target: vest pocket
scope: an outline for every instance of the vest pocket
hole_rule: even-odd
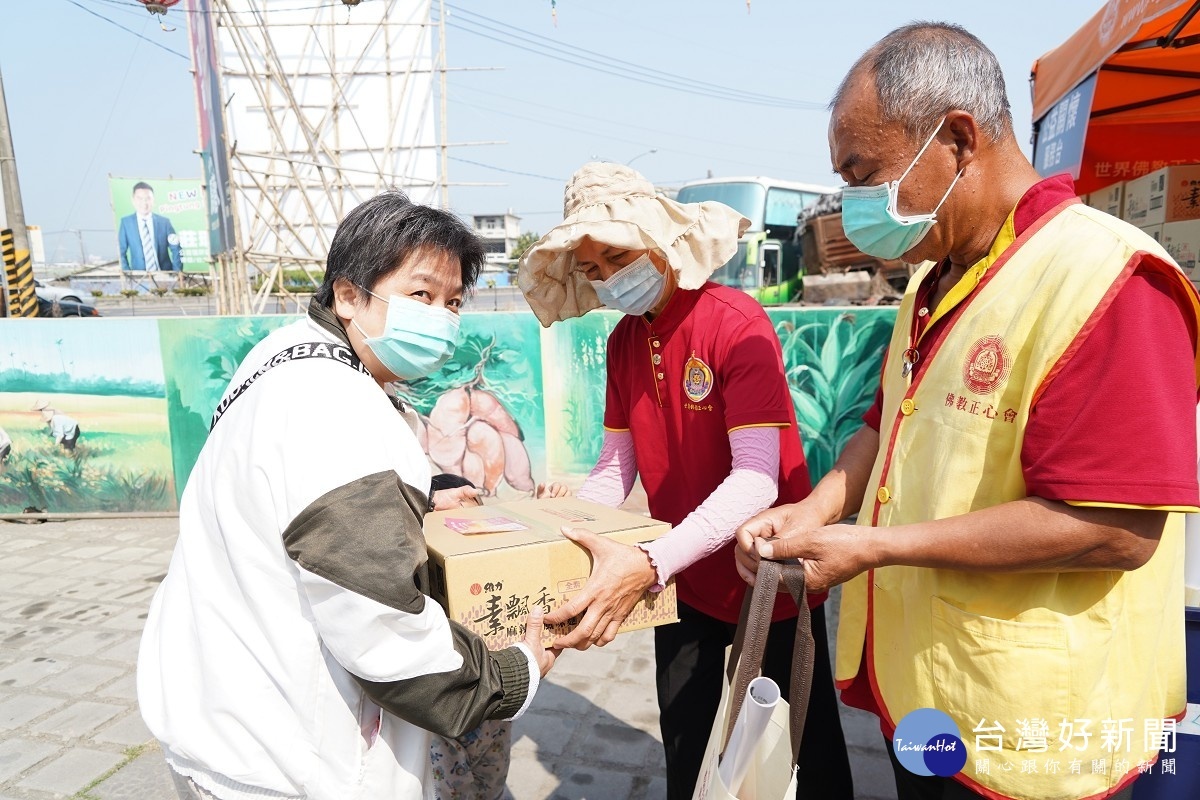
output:
[[[1006,620],[970,613],[933,596],[931,608],[932,620],[931,665],[935,707],[949,714],[958,724],[963,738],[973,753],[977,739],[986,745],[997,744],[996,736],[1002,736],[1004,749],[1011,752],[1018,748],[1017,720],[1044,719],[1051,728],[1051,742],[1061,720],[1074,720],[1070,697],[1070,658],[1065,627],[1054,619]]]

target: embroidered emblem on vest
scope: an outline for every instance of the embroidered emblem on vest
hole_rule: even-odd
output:
[[[983,395],[990,394],[1004,383],[1008,376],[1011,368],[1011,358],[1001,336],[991,335],[980,339],[973,344],[967,355],[963,370],[964,383],[974,394]]]
[[[691,401],[697,403],[705,399],[713,389],[713,373],[709,366],[695,355],[694,351],[685,365],[684,386],[685,393]]]

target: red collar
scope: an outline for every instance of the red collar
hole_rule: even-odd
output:
[[[641,321],[651,335],[661,336],[669,334],[687,318],[709,284],[707,283],[698,290],[684,290],[676,288],[664,309],[652,322],[641,316]]]
[[[1064,173],[1047,178],[1031,186],[1018,203],[1013,213],[1014,234],[1018,237],[1039,219],[1056,208],[1066,200],[1076,197],[1074,182],[1069,174]]]

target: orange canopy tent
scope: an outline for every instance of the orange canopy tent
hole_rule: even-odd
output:
[[[1200,163],[1200,0],[1111,0],[1061,46],[1037,59],[1032,72],[1035,166],[1045,175],[1069,170],[1076,179],[1076,190],[1082,194],[1174,164]]]

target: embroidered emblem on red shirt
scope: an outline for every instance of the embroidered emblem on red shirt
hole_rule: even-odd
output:
[[[1001,336],[991,335],[982,338],[974,343],[968,353],[964,364],[963,375],[964,382],[968,389],[979,395],[989,394],[1001,386],[1008,377],[1011,367],[1011,358]]]
[[[685,364],[684,385],[685,393],[692,402],[698,403],[706,398],[713,388],[713,374],[711,368],[703,361],[697,357],[694,352]]]

